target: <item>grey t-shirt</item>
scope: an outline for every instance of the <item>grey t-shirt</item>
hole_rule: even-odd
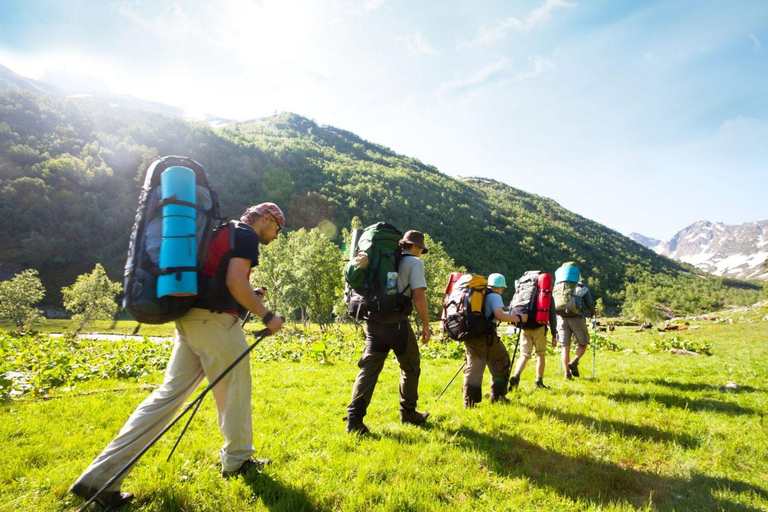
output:
[[[425,275],[425,268],[423,260],[414,256],[405,256],[400,262],[398,269],[398,278],[397,280],[398,292],[410,297],[413,289],[422,288],[426,288],[427,286]]]

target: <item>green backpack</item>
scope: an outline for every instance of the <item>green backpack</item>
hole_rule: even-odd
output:
[[[562,316],[578,316],[583,315],[584,309],[583,296],[587,293],[587,288],[575,282],[569,281],[561,281],[554,286],[552,295],[554,299],[556,312]]]
[[[363,268],[358,268],[353,260],[344,267],[344,277],[350,288],[348,296],[349,313],[352,317],[384,323],[394,323],[402,321],[409,316],[413,309],[412,299],[397,291],[397,271],[401,260],[405,256],[399,247],[398,243],[403,234],[393,225],[384,222],[380,222],[365,228],[352,254],[365,253],[369,263]]]

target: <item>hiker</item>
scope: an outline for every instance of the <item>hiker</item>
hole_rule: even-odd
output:
[[[589,332],[585,317],[591,317],[598,314],[595,303],[587,286],[583,284],[583,280],[578,268],[573,262],[567,262],[555,271],[555,286],[553,294],[558,320],[557,338],[563,349],[562,354],[562,364],[565,378],[569,380],[580,376],[578,367],[580,359],[585,352],[590,340]],[[570,348],[572,335],[576,337],[577,343],[576,357],[571,361],[570,356]]]
[[[492,378],[489,400],[492,403],[506,401],[507,386],[510,375],[510,359],[509,354],[497,333],[495,321],[502,322],[522,322],[525,318],[508,314],[504,310],[502,295],[507,287],[505,277],[497,272],[488,276],[488,289],[484,301],[484,312],[489,330],[486,334],[465,340],[466,360],[466,366],[464,373],[463,391],[465,408],[472,408],[482,400],[482,384],[484,371],[487,365]]]
[[[265,290],[254,291],[249,284],[250,269],[259,263],[259,244],[267,245],[275,240],[285,224],[283,212],[274,203],[262,203],[247,209],[235,226],[234,247],[229,253],[229,234],[212,239],[201,274],[214,276],[201,279],[200,293],[193,307],[175,322],[175,343],[166,369],[164,381],[132,414],[117,436],[91,464],[70,488],[71,493],[88,500],[111,478],[115,475],[165,427],[204,378],[213,381],[239,356],[249,347],[240,325],[240,316],[248,311],[261,318],[271,333],[279,332],[284,320],[267,309],[261,298]],[[255,469],[261,469],[269,460],[252,458],[253,451],[251,407],[251,374],[247,356],[212,389],[218,412],[218,424],[225,441],[220,453],[222,477],[229,477]],[[122,481],[127,475],[127,471],[108,489],[96,499],[101,505],[112,507],[122,506],[133,498],[133,494],[119,491]],[[217,269],[224,256],[231,257],[221,273],[205,272]]]
[[[403,423],[422,425],[430,414],[416,411],[418,396],[418,388],[420,373],[420,354],[416,336],[407,317],[397,323],[382,323],[366,319],[366,331],[365,346],[358,364],[360,370],[354,383],[351,401],[347,408],[347,421],[346,432],[362,434],[369,432],[368,428],[363,422],[379,376],[390,350],[394,352],[401,370],[399,389],[400,415]],[[424,263],[420,256],[428,253],[429,249],[425,245],[423,234],[415,229],[406,232],[398,242],[398,246],[401,253],[396,277],[397,292],[411,298],[422,325],[421,342],[427,344],[431,336],[426,295],[427,286]],[[359,267],[365,267],[368,263],[365,253],[359,253],[355,258]]]
[[[518,386],[520,381],[520,376],[527,363],[531,358],[534,350],[537,357],[535,388],[550,389],[543,382],[545,367],[547,325],[531,325],[525,323],[518,326],[521,328],[521,346],[520,344],[521,357],[518,363],[514,374],[510,379],[510,389]],[[557,318],[554,301],[549,301],[549,328],[552,335],[552,347],[555,347],[557,343]]]

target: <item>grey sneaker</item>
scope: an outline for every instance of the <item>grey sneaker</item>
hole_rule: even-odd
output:
[[[134,494],[120,491],[108,491],[100,494],[95,501],[97,503],[103,507],[110,508],[118,508],[127,504],[134,499]],[[85,500],[90,500],[98,491],[98,489],[86,486],[82,484],[75,483],[69,488],[69,492]]]
[[[265,458],[263,459],[248,458],[238,469],[231,471],[221,471],[222,477],[228,478],[248,473],[252,471],[261,472],[266,465],[271,463],[270,459]]]
[[[538,380],[534,382],[534,387],[540,389],[550,389],[550,387],[544,384],[543,381],[544,380]]]
[[[520,380],[520,379],[519,375],[514,375],[510,377],[509,382],[509,388],[508,386],[509,391],[512,391],[513,389],[518,387]]]

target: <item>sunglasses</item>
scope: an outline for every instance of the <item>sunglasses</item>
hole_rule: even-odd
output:
[[[283,228],[277,220],[276,218],[269,214],[264,215],[275,223],[277,227],[276,232],[277,233],[279,234],[282,230]]]

